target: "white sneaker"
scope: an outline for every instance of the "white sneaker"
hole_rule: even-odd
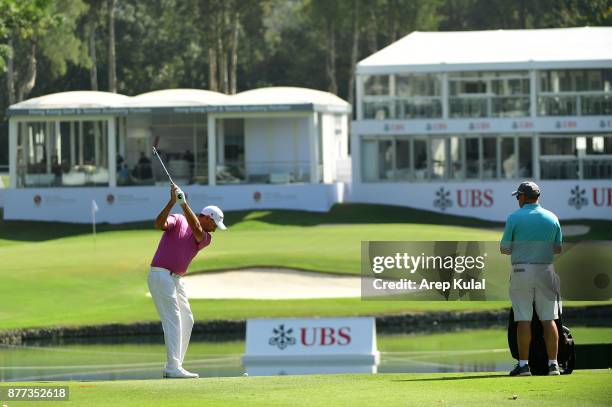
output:
[[[163,373],[163,378],[183,379],[198,378],[199,378],[199,374],[189,372],[181,367],[176,369],[166,370]]]

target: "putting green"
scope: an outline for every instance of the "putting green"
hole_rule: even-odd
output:
[[[609,384],[612,374],[609,370],[585,370],[566,376],[547,377],[508,377],[505,373],[421,374],[335,375],[219,378],[166,381],[159,380],[95,382],[70,382],[70,401],[67,406],[136,406],[151,405],[167,407],[172,406],[210,405],[219,406],[379,406],[433,405],[472,406],[476,405],[515,406],[531,405],[546,406],[570,405],[591,406],[609,406],[612,399],[612,388]],[[56,402],[36,402],[37,406],[55,406]]]

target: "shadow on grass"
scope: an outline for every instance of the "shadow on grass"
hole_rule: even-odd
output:
[[[415,382],[438,381],[442,381],[465,380],[477,379],[492,378],[503,378],[510,377],[506,374],[497,373],[499,374],[493,374],[470,376],[463,376],[441,377],[429,378],[411,379],[391,380],[394,382]]]
[[[286,210],[235,211],[226,213],[226,224],[233,225],[252,220],[273,225],[310,227],[324,225],[371,224],[427,224],[483,228],[488,229],[503,228],[503,223],[458,216],[398,206],[344,203],[334,205],[327,213]],[[91,233],[91,225],[56,222],[30,221],[0,221],[0,240],[37,242]],[[612,240],[612,221],[576,220],[562,224],[585,224],[591,228],[588,234],[566,239],[570,241],[591,240]],[[117,224],[102,223],[97,225],[97,231],[101,233],[109,231],[148,230],[153,228],[153,218],[149,221]],[[4,217],[0,208],[0,219]]]

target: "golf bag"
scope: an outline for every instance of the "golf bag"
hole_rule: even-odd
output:
[[[531,323],[532,336],[529,354],[529,364],[532,375],[548,375],[548,358],[543,333],[543,329],[534,305],[533,315]],[[569,328],[563,326],[560,309],[559,316],[555,321],[559,335],[559,339],[557,361],[562,374],[571,374],[575,366],[575,350],[574,341]],[[519,360],[518,344],[517,337],[517,324],[514,320],[513,308],[510,308],[508,327],[508,344],[513,358]]]

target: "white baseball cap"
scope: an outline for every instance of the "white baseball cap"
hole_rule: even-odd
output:
[[[212,218],[219,229],[224,230],[228,228],[223,224],[224,215],[220,208],[213,205],[211,205],[206,207],[201,210],[200,215],[208,216]]]

